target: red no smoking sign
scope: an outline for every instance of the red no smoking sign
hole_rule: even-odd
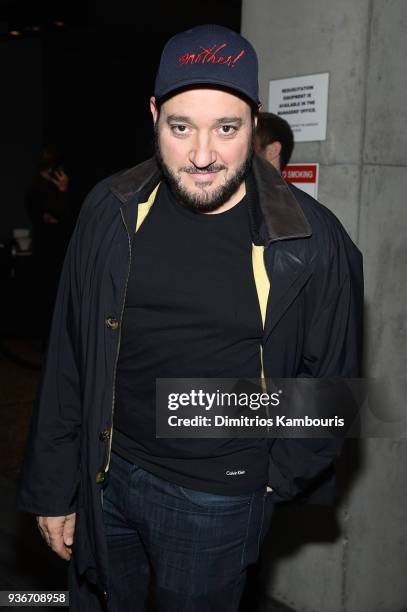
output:
[[[318,192],[319,164],[315,163],[313,164],[288,164],[284,169],[282,173],[283,178],[288,182],[295,184],[299,188],[311,195],[312,197],[317,198]]]

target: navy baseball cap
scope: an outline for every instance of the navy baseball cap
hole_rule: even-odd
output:
[[[159,100],[189,86],[210,85],[228,89],[244,96],[255,105],[259,105],[258,68],[258,62],[256,53],[252,45],[243,37],[234,31],[222,26],[212,24],[198,26],[176,35],[167,42],[163,50],[155,83],[154,95]]]

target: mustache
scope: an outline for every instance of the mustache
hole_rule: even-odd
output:
[[[201,174],[214,173],[226,169],[226,166],[213,164],[203,169],[202,168],[190,167],[182,167],[178,170],[186,173],[196,174],[203,173]]]

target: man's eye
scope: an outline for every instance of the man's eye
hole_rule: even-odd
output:
[[[228,125],[223,125],[219,128],[221,135],[225,135],[228,136],[234,134],[237,130],[238,129],[234,126]]]
[[[188,133],[188,127],[185,125],[181,125],[183,124],[179,125],[172,125],[171,128],[172,132],[176,134],[177,135],[183,135]]]

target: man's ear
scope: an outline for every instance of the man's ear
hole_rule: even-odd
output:
[[[280,142],[276,141],[274,141],[266,146],[265,151],[265,156],[268,161],[274,165],[277,160],[278,162],[282,146]]]
[[[158,111],[156,99],[153,95],[150,99],[150,110],[152,114],[154,125],[156,124],[158,117]]]

